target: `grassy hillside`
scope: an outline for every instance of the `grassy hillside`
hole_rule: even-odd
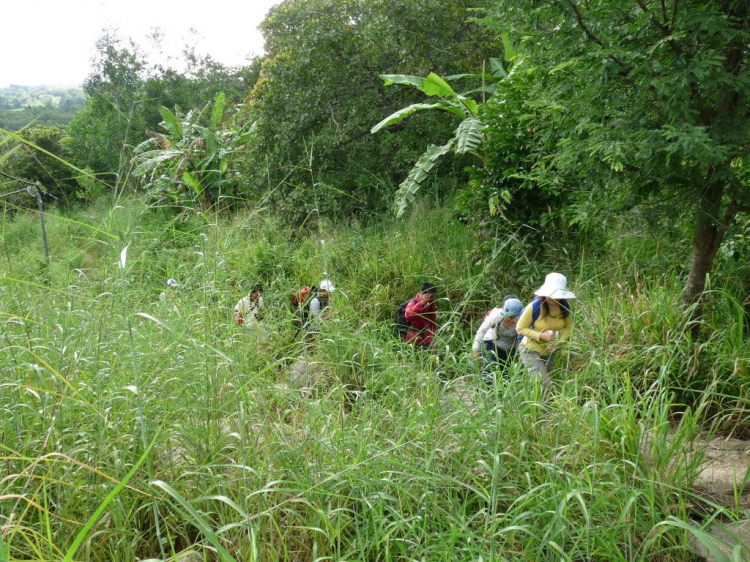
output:
[[[529,242],[508,231],[482,239],[440,209],[418,209],[407,222],[384,218],[369,224],[320,224],[303,231],[283,226],[258,207],[232,217],[177,215],[127,200],[47,218],[52,260],[45,266],[35,215],[5,216],[0,256],[2,337],[0,409],[3,413],[0,552],[9,560],[97,560],[172,559],[191,550],[210,560],[694,560],[686,548],[689,537],[714,517],[731,513],[693,496],[689,488],[699,460],[684,453],[698,426],[728,430],[745,424],[750,359],[740,305],[724,286],[711,289],[706,342],[691,343],[680,304],[680,271],[670,265],[678,248],[631,233],[593,254],[562,231],[532,260]],[[491,391],[483,386],[469,351],[472,333],[488,306],[510,291],[527,301],[550,269],[565,273],[577,295],[573,339],[559,360],[555,391],[545,398],[517,365],[508,383]],[[395,339],[389,326],[397,303],[414,293],[423,279],[438,284],[441,328],[437,353],[417,353]],[[326,274],[339,286],[319,339],[305,346],[291,321],[289,297],[300,285],[317,282]],[[257,280],[265,284],[268,313],[262,333],[248,333],[232,324],[231,309]],[[173,298],[159,299],[169,276],[181,282]],[[317,377],[309,392],[290,372]]]

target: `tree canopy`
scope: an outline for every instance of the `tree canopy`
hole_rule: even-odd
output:
[[[261,28],[265,36],[267,54],[258,83],[252,93],[250,113],[257,122],[256,164],[248,170],[259,185],[279,184],[278,208],[300,219],[316,206],[322,212],[340,208],[352,210],[389,207],[394,185],[404,179],[417,156],[424,150],[424,140],[445,138],[457,125],[449,115],[423,115],[388,129],[399,134],[369,135],[372,126],[402,106],[420,99],[414,92],[384,87],[380,73],[426,74],[435,68],[446,74],[481,68],[483,61],[498,54],[500,41],[490,32],[479,27],[473,22],[478,4],[464,0],[390,2],[383,0],[288,0],[273,8]],[[310,180],[309,166],[311,153],[315,180]],[[311,182],[316,185],[314,203]]]
[[[533,164],[522,175],[544,191],[567,195],[559,204],[595,210],[577,217],[597,222],[600,210],[621,211],[641,203],[663,203],[692,212],[693,244],[690,275],[684,291],[686,305],[694,302],[701,293],[722,239],[737,213],[750,209],[750,185],[746,174],[750,152],[750,125],[748,47],[750,40],[749,3],[740,0],[687,2],[637,0],[627,5],[611,0],[522,3],[498,0],[494,14],[484,22],[497,31],[507,30],[522,44],[530,63],[539,68],[524,115],[526,128],[533,130]]]

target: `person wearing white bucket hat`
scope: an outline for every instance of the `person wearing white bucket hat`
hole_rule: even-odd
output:
[[[575,298],[575,294],[567,289],[567,279],[563,274],[553,272],[547,275],[544,283],[535,293],[536,298],[525,309],[516,326],[519,337],[523,336],[519,351],[523,364],[534,373],[543,377],[545,388],[549,389],[552,383],[550,375],[558,345],[569,337],[572,330],[572,318],[569,300]]]

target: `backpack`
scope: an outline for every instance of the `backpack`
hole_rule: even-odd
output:
[[[394,328],[398,336],[399,336],[402,340],[410,329],[410,325],[406,318],[406,309],[409,303],[416,299],[411,298],[399,304],[395,317]]]
[[[540,316],[541,312],[541,301],[538,297],[532,301],[532,321],[529,326],[530,329],[533,329],[536,322]],[[559,299],[558,302],[563,313],[563,318],[567,318],[570,314],[570,305],[567,299]],[[519,334],[517,339],[522,339],[523,335]]]
[[[317,293],[317,287],[308,285],[293,293],[291,303],[296,315],[304,322],[309,318],[309,304],[312,299]]]

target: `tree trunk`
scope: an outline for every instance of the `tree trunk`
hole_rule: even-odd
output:
[[[700,323],[703,313],[703,299],[707,275],[711,270],[718,250],[725,234],[726,226],[720,217],[721,204],[724,191],[724,185],[721,181],[711,180],[712,171],[710,171],[706,186],[704,187],[698,211],[697,222],[692,249],[691,267],[687,283],[683,291],[683,306],[687,307],[697,304],[691,316],[692,321],[691,334],[695,341],[700,335]]]

